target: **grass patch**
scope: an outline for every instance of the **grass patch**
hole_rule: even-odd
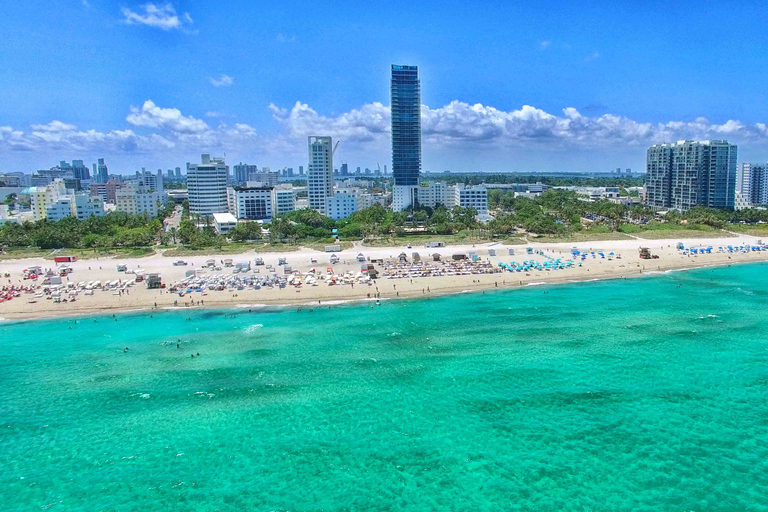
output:
[[[325,251],[325,247],[329,245],[339,245],[342,251],[347,249],[351,249],[355,245],[350,241],[343,241],[337,242],[329,241],[331,242],[323,243],[318,242],[310,243],[306,243],[300,244],[301,246],[323,252]]]
[[[8,249],[4,252],[0,253],[0,260],[6,260],[30,258],[39,258],[44,257],[50,254],[53,251],[49,249],[23,248],[15,248],[13,249]]]
[[[713,229],[708,231],[704,231],[696,229],[672,229],[670,230],[650,230],[637,233],[636,236],[646,239],[670,239],[703,238],[716,238],[735,237],[735,235],[725,231]]]
[[[446,246],[451,245],[474,243],[483,243],[495,241],[486,233],[479,237],[476,232],[470,233],[469,231],[463,230],[458,233],[449,235],[411,234],[406,234],[402,236],[391,236],[386,238],[371,240],[364,240],[363,245],[367,247],[388,247],[403,246],[411,243],[414,247],[419,246],[423,247],[428,242],[444,242]]]
[[[164,251],[163,256],[168,257],[197,256],[229,254],[240,254],[248,251],[254,248],[253,244],[230,243],[219,247],[209,247],[195,248],[180,246]]]
[[[708,225],[700,224],[678,224],[651,222],[644,225],[625,224],[620,227],[620,231],[626,233],[630,233],[641,238],[650,239],[698,238],[725,237],[731,237],[735,235]]]
[[[155,254],[154,248],[148,247],[120,247],[108,249],[103,248],[83,249],[62,249],[54,253],[54,250],[48,249],[25,248],[23,249],[9,249],[6,253],[0,254],[0,260],[28,258],[42,258],[53,261],[56,256],[74,256],[79,260],[84,260],[108,257],[115,257],[136,258],[148,256]]]
[[[526,245],[529,241],[525,236],[521,235],[522,236],[512,236],[501,241],[505,245]]]
[[[529,242],[544,243],[577,243],[595,241],[626,240],[632,239],[628,235],[618,232],[605,232],[601,231],[593,232],[590,230],[585,230],[562,236],[552,235],[544,235],[534,239],[530,239]]]
[[[725,229],[735,232],[755,236],[768,236],[768,225],[748,225],[734,224],[729,226]]]

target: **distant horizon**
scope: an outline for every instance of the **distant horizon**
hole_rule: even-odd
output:
[[[105,158],[116,174],[131,174],[142,167],[167,169],[195,161],[201,153],[227,155],[227,159],[276,168],[306,164],[306,135],[322,133],[342,142],[334,161],[390,165],[389,68],[392,63],[418,65],[422,84],[422,169],[434,172],[604,172],[617,167],[644,170],[646,148],[655,143],[689,139],[726,139],[740,147],[739,162],[768,161],[768,120],[758,106],[768,101],[763,58],[766,41],[759,6],[714,4],[705,11],[693,2],[652,5],[593,6],[554,1],[550,6],[494,5],[478,2],[441,6],[440,10],[398,1],[386,6],[347,3],[331,12],[318,12],[311,2],[298,1],[288,9],[240,1],[226,9],[209,2],[148,3],[134,0],[121,4],[83,1],[60,5],[36,1],[8,6],[4,12],[6,53],[0,57],[0,150],[3,154],[0,173],[48,169],[60,160]],[[681,22],[698,28],[694,31],[678,31]],[[593,30],[598,18],[603,30]]]

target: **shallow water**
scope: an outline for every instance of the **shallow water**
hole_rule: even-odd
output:
[[[481,510],[768,510],[768,328],[764,319],[768,300],[768,266],[755,265],[674,273],[649,278],[550,286],[421,300],[398,300],[324,309],[178,311],[91,318],[0,324],[0,510],[20,510]]]

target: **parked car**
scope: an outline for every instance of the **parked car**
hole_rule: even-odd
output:
[[[187,262],[183,260],[177,260],[173,262],[173,266],[186,266],[187,264]]]

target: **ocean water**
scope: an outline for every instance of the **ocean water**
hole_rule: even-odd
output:
[[[0,511],[55,510],[70,511],[389,510],[768,510],[768,266],[757,264],[665,274],[661,276],[523,289],[326,308],[166,312],[0,324]]]

